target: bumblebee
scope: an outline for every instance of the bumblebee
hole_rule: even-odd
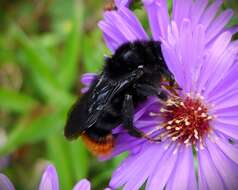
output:
[[[74,104],[69,113],[64,133],[68,139],[74,139],[81,136],[86,145],[92,153],[98,156],[110,154],[114,145],[114,137],[111,131],[120,124],[127,130],[130,135],[139,138],[145,138],[151,141],[156,141],[137,128],[133,124],[133,116],[135,108],[141,103],[145,101],[150,96],[157,96],[159,100],[166,101],[168,97],[168,92],[161,87],[164,81],[168,82],[168,86],[173,87],[175,84],[174,77],[168,68],[164,60],[161,50],[161,45],[159,41],[138,41],[125,43],[118,48],[112,56],[105,59],[105,64],[100,75],[93,80],[88,91]]]

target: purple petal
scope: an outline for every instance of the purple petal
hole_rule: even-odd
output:
[[[191,62],[195,61],[190,59],[192,59],[192,57],[193,53],[189,47],[191,43],[192,39],[192,33],[191,22],[188,20],[183,20],[183,22],[181,24],[181,31],[180,40],[177,44],[181,47],[178,47],[178,50],[180,50],[181,56],[181,64],[182,69],[179,70],[183,73],[183,84],[181,84],[181,88],[182,88],[187,92],[189,91],[188,87],[189,85],[189,81],[191,81],[191,76],[190,72],[191,72],[190,68]]]
[[[54,166],[50,164],[51,165],[48,165],[43,174],[41,180],[39,188],[39,190],[59,190],[59,184],[57,172]]]
[[[238,33],[238,25],[236,25],[227,29],[230,33],[231,31],[232,36],[233,35],[237,33]]]
[[[184,19],[189,19],[189,16],[190,10],[193,4],[193,1],[191,0],[173,0],[173,5],[172,16],[172,20],[175,21],[178,26],[182,26],[181,25]]]
[[[168,10],[167,1],[163,0],[153,0],[147,1],[149,0],[143,0],[144,5],[147,12],[151,30],[152,32],[153,38],[154,40],[158,40],[161,38],[166,38],[167,36],[167,30],[169,23],[169,15]]]
[[[216,121],[226,124],[233,125],[237,125],[238,121],[238,115],[230,116],[226,116],[216,115]]]
[[[232,144],[224,141],[225,140],[220,139],[216,141],[216,142],[219,147],[226,155],[228,157],[234,162],[238,165],[238,151],[237,147],[234,147],[236,146]]]
[[[156,189],[161,190],[165,187],[168,181],[169,180],[176,163],[178,156],[178,154],[173,154],[174,145],[168,148],[170,149],[164,150],[164,152],[162,158],[159,160],[157,160],[157,164],[153,172],[149,177],[146,186],[146,190],[152,190]],[[160,149],[164,149],[163,145]],[[156,153],[157,155],[157,150]]]
[[[178,30],[176,23],[172,22],[172,27],[169,28],[168,39],[167,41],[163,41],[162,44],[162,50],[164,58],[171,72],[174,74],[176,81],[179,85],[180,86],[182,86],[184,82],[184,76],[182,71],[181,71],[183,68],[181,64],[182,64],[180,60],[180,56],[177,52],[178,40],[179,37]]]
[[[218,35],[228,23],[232,17],[233,15],[233,11],[229,9],[229,10],[224,11],[223,13],[214,20],[209,28],[208,27],[207,34],[207,42],[211,41],[214,37]]]
[[[195,174],[194,166],[193,161],[193,157],[192,148],[181,147],[176,165],[176,167],[173,172],[173,174],[170,178],[166,187],[167,190],[171,190],[184,189],[196,190],[197,188]]]
[[[213,101],[215,104],[214,108],[212,109],[217,110],[230,107],[238,105],[237,98],[238,100],[238,92],[237,90],[232,92],[231,92],[225,95],[221,98],[220,97],[219,101]]]
[[[125,130],[121,130],[121,132],[120,133],[118,129],[115,145],[116,143],[114,150],[112,154],[114,156],[120,154],[120,153],[125,151],[138,149],[137,147],[143,146],[141,145],[144,143],[148,141],[144,138],[136,138],[128,134],[129,133]],[[159,126],[159,125],[162,121],[159,122],[151,119],[147,122],[142,122],[142,120],[137,120],[139,121],[134,122],[135,127],[141,130],[146,133],[147,133],[155,128],[155,126]],[[152,135],[155,135],[161,132],[162,131],[157,131],[157,132]]]
[[[140,22],[133,12],[132,13],[129,9],[125,8],[121,8],[118,12],[123,19],[124,17],[124,20],[128,22],[129,27],[131,27],[132,32],[134,29],[134,33],[137,39],[145,40],[148,39],[148,36],[145,31]]]
[[[81,81],[81,83],[87,86],[89,86],[91,83],[95,78],[95,77],[99,76],[95,73],[87,73],[83,74],[80,81]]]
[[[216,145],[209,141],[207,141],[207,147],[210,153],[211,158],[220,175],[222,178],[227,189],[236,189],[238,186],[238,165],[235,165],[231,160],[227,158],[224,154]]]
[[[109,11],[105,12],[104,16],[104,20],[100,21],[98,25],[101,29],[103,31],[103,35],[108,47],[113,52],[122,44],[129,41],[142,40],[146,40],[149,38],[148,37],[139,21],[132,11],[125,7],[121,7],[118,11]]]
[[[194,27],[194,31],[193,40],[192,38],[193,43],[189,43],[191,44],[186,48],[190,48],[192,58],[190,60],[195,64],[189,64],[191,65],[190,68],[191,68],[190,75],[192,76],[192,80],[187,84],[190,84],[190,86],[188,86],[191,92],[192,91],[196,91],[197,89],[197,85],[200,77],[199,75],[202,67],[205,63],[204,57],[205,41],[205,30],[203,26],[201,25],[196,26],[198,27]]]
[[[115,3],[117,8],[124,7],[128,7],[131,1],[132,0],[115,0]]]
[[[137,147],[140,147],[145,141],[145,140],[141,138],[137,138],[133,137],[127,133],[125,132],[124,134],[120,134],[116,139],[115,143],[115,147],[112,154],[110,157],[111,159],[111,156],[116,156],[117,155],[122,153],[123,152],[134,149]],[[106,159],[108,159],[107,157]]]
[[[206,181],[205,175],[204,174],[202,170],[201,171],[201,167],[198,167],[198,189],[201,190],[209,190],[208,185]]]
[[[238,114],[238,106],[231,106],[233,107],[223,108],[225,109],[220,109],[216,111],[215,111],[211,113],[218,116],[216,117],[229,116],[237,116]]]
[[[115,37],[110,37],[108,34],[104,33],[103,34],[103,38],[106,44],[106,45],[108,48],[109,49],[113,52],[119,47],[122,42],[123,41],[125,40],[121,40],[121,42],[119,42],[115,41]],[[99,22],[100,25],[100,23],[102,24],[103,22]]]
[[[226,53],[226,49],[229,44],[231,39],[231,35],[227,32],[219,36],[213,44],[208,53],[206,57],[206,61],[205,61],[203,66],[203,70],[201,70],[199,78],[201,79],[199,82],[197,91],[202,94],[205,88],[206,88],[206,84],[213,75],[211,75],[211,70],[214,70],[214,64],[216,64],[222,56],[225,51]],[[217,77],[212,77],[215,78]]]
[[[139,110],[135,113],[134,117],[134,121],[137,121],[141,116],[147,112],[148,113],[149,108],[153,106],[153,105],[157,105],[159,107],[158,103],[159,103],[157,99],[158,98],[152,97],[150,97],[144,104],[138,105],[140,106],[136,109]]]
[[[204,184],[203,185],[198,188],[201,190],[203,190],[203,188],[207,186],[209,190],[225,190],[225,188],[222,179],[219,174],[208,152],[205,148],[204,150],[198,152],[199,171],[200,171],[198,176],[199,178],[200,184]],[[206,187],[205,189],[207,189]]]
[[[177,35],[176,23],[171,32],[168,36],[168,42],[164,41],[162,47],[164,57],[168,66],[174,75],[176,80],[180,86],[186,92],[191,92],[191,90],[196,90],[196,84],[199,78],[201,67],[205,64],[204,59],[205,37],[205,33],[204,28],[200,25],[194,28],[191,27],[191,22],[188,20],[183,20],[181,28],[181,33]],[[172,25],[173,27],[173,22]]]
[[[200,20],[200,22],[204,27],[205,28],[207,29],[211,23],[212,21],[215,17],[219,9],[223,2],[223,0],[215,0],[206,10],[202,16]]]
[[[88,90],[90,85],[93,81],[98,75],[95,73],[86,73],[84,74],[83,74],[80,81],[81,81],[81,83],[85,85],[85,87],[81,89],[81,93],[86,93]]]
[[[116,28],[115,28],[108,23],[104,21],[100,21],[98,24],[99,28],[103,31],[103,37],[106,44],[109,49],[113,52],[122,44],[126,42],[127,41],[124,36],[119,33]]]
[[[8,177],[3,174],[0,173],[0,190],[15,190],[15,188],[11,182],[8,178]]]
[[[192,8],[191,9],[191,19],[194,27],[195,26],[199,23],[199,21],[205,10],[208,4],[208,0],[196,0],[193,4]]]
[[[213,72],[216,73],[217,77],[210,77],[208,81],[206,86],[206,90],[204,94],[205,97],[210,97],[210,95],[208,95],[220,82],[226,78],[226,76],[229,76],[231,68],[232,67],[234,62],[235,62],[236,54],[238,53],[238,49],[231,44],[230,45],[226,47],[228,48],[219,56],[218,54],[219,58],[215,64],[213,64]],[[227,35],[230,36],[231,38],[231,35]]]
[[[73,190],[90,190],[91,189],[91,185],[89,181],[87,179],[83,179],[81,180],[74,186]]]
[[[213,122],[213,125],[212,123],[213,128],[222,133],[228,136],[237,140],[238,140],[238,126],[236,125],[227,124],[219,122]]]
[[[130,156],[125,160],[123,162],[117,169],[113,174],[112,178],[110,182],[110,187],[115,188],[117,188],[123,185],[125,185],[123,189],[126,190],[135,190],[139,188],[145,181],[153,170],[158,161],[162,155],[163,155],[164,151],[162,144],[154,144],[146,143],[143,148],[138,154],[134,154]],[[152,158],[151,155],[155,155]]]
[[[80,90],[82,94],[83,93],[84,94],[85,93],[90,89],[87,87],[85,87]]]
[[[214,88],[212,92],[209,93],[209,97],[207,98],[208,102],[212,102],[221,98],[225,95],[236,89],[237,89],[238,85],[238,79],[237,75],[238,71],[238,65],[234,65],[229,71],[226,77],[223,78],[218,85]]]

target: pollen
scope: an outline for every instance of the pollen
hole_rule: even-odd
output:
[[[164,131],[160,135],[161,139],[169,138],[173,141],[179,142],[180,144],[183,143],[187,145],[195,145],[200,144],[203,148],[203,141],[210,131],[211,131],[210,122],[213,118],[208,112],[208,108],[205,105],[200,97],[196,98],[192,98],[191,96],[187,96],[185,99],[179,98],[169,99],[165,105],[160,109],[162,115],[161,115],[164,119],[163,125]]]

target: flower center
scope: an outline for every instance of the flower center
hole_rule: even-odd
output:
[[[163,139],[171,138],[172,141],[176,141],[188,145],[192,144],[193,146],[199,143],[202,147],[204,138],[211,130],[209,123],[212,118],[208,113],[208,109],[202,102],[202,98],[192,98],[188,96],[184,99],[176,97],[177,98],[170,99],[166,102],[165,106],[161,108],[160,112],[161,112],[162,116],[165,120],[163,124],[164,131],[160,134],[160,138]]]

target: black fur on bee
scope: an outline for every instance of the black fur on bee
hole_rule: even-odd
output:
[[[139,138],[146,138],[152,141],[154,140],[133,125],[133,120],[134,108],[140,103],[144,102],[148,96],[157,96],[162,101],[166,101],[168,97],[168,93],[161,87],[162,82],[165,78],[171,87],[175,84],[173,75],[169,70],[164,60],[161,50],[161,45],[159,41],[150,41],[138,41],[125,43],[118,48],[112,56],[105,59],[105,64],[101,74],[92,82],[88,91],[73,106],[69,114],[65,129],[65,136],[70,139],[74,139],[81,135],[91,151],[97,155],[108,154],[113,147],[113,139],[112,130],[120,124],[122,123],[124,128],[127,130],[130,135]]]

